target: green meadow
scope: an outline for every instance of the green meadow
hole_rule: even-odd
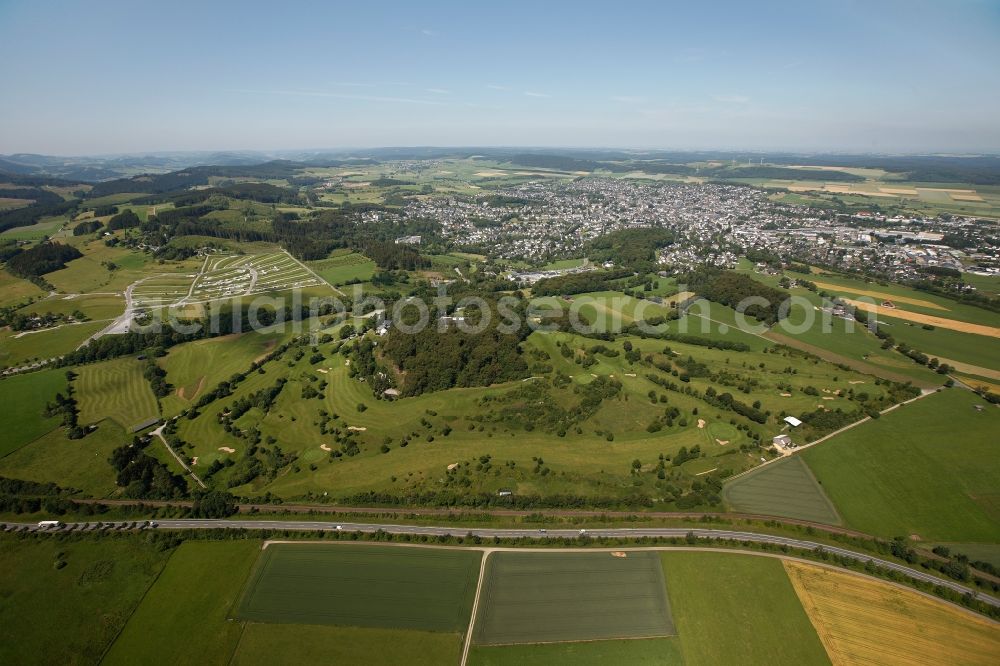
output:
[[[247,371],[254,362],[260,359],[288,336],[286,334],[251,331],[195,341],[171,348],[166,356],[158,360],[159,364],[167,373],[167,380],[176,390],[163,400],[164,413],[169,416],[177,413],[193,404],[203,392],[213,390],[219,382],[227,380],[235,373]]]
[[[683,467],[693,475],[713,470],[739,472],[755,465],[760,457],[738,449],[756,431],[770,439],[784,414],[796,414],[822,407],[856,409],[846,394],[861,383],[872,397],[884,392],[867,377],[792,353],[735,352],[669,342],[673,354],[666,359],[663,341],[633,339],[632,343],[641,353],[665,360],[696,358],[712,372],[752,373],[756,380],[739,398],[748,404],[758,401],[772,413],[771,422],[761,426],[682,393],[665,391],[646,377],[651,368],[625,360],[621,341],[604,345],[618,349],[618,356],[594,355],[595,363],[587,368],[575,361],[596,342],[563,333],[537,333],[526,342],[529,357],[539,353],[555,372],[570,378],[567,387],[549,390],[557,404],[570,409],[579,399],[574,391],[602,376],[622,382],[621,394],[605,401],[570,440],[540,429],[526,430],[503,420],[480,423],[472,418],[489,402],[526,387],[521,381],[490,387],[454,389],[395,401],[376,400],[367,384],[351,378],[343,355],[331,353],[332,342],[317,346],[323,359],[313,365],[307,352],[296,362],[294,347],[240,384],[231,396],[216,402],[196,416],[179,420],[179,435],[193,447],[187,453],[199,457],[199,467],[227,457],[238,463],[247,449],[246,441],[230,435],[219,425],[216,414],[234,401],[287,379],[272,409],[265,413],[253,408],[236,422],[240,428],[258,428],[263,438],[275,437],[284,452],[298,455],[296,464],[272,480],[259,479],[237,492],[253,494],[271,491],[291,498],[332,491],[343,495],[374,489],[398,492],[438,488],[447,465],[471,463],[486,454],[515,465],[502,467],[496,475],[470,474],[473,490],[487,492],[510,486],[520,493],[618,494],[630,486],[655,493],[655,475],[631,476],[629,463],[637,457],[650,470],[660,454],[673,455],[682,447],[700,446],[704,462]],[[318,426],[323,410],[343,429],[353,428],[361,450],[355,455],[336,458],[329,449],[338,447]],[[173,371],[171,357],[185,358],[189,343],[173,349],[165,360],[169,378],[177,387],[201,384],[197,370],[186,375]],[[652,434],[646,427],[662,415],[666,404],[676,407],[683,415],[670,426]],[[554,473],[543,476],[530,472],[538,455]],[[702,392],[713,383],[706,377],[694,377],[688,383]],[[302,399],[304,389],[323,385],[321,397]],[[573,358],[564,357],[560,344],[577,348]],[[650,401],[649,392],[663,394],[668,402]],[[824,391],[822,398],[804,392],[808,386]],[[379,451],[388,438],[387,452]],[[215,386],[207,380],[202,390]]]
[[[14,276],[5,269],[0,269],[0,307],[6,307],[18,304],[23,303],[30,299],[37,299],[42,297],[46,294],[42,289],[30,281]]]
[[[98,425],[96,430],[77,440],[68,439],[64,428],[56,428],[24,445],[0,459],[0,476],[40,482],[52,482],[62,487],[80,490],[84,496],[107,497],[116,491],[114,471],[107,461],[114,449],[131,441],[131,437],[113,421],[106,419]]]
[[[65,396],[68,382],[64,370],[51,369],[7,378],[0,380],[0,402],[4,407],[4,434],[0,447],[0,458],[12,452],[57,427],[60,423],[60,419],[55,417],[46,418],[43,413],[48,402],[52,402],[56,394],[60,392]]]
[[[356,253],[336,253],[329,258],[317,261],[307,262],[308,266],[330,284],[336,286],[344,284],[350,281],[369,281],[374,274],[376,269],[375,262],[361,254]]]
[[[996,436],[1000,429],[1000,412],[969,391],[958,389],[947,389],[850,430],[802,454],[849,527],[884,537],[913,535],[927,541],[1000,542],[1000,458],[996,454]]]
[[[0,329],[0,365],[14,367],[37,360],[46,360],[75,350],[91,336],[107,326],[107,322],[92,321],[80,324],[64,325],[35,332],[26,332],[16,333],[6,329]]]
[[[103,660],[103,664],[169,663],[174,664],[220,664],[228,661],[236,648],[243,629],[240,623],[229,621],[230,610],[238,599],[241,589],[260,550],[259,542],[248,541],[186,542],[175,550],[154,585],[146,594]]]
[[[90,539],[66,542],[49,539],[33,540],[2,536],[0,540],[0,633],[0,663],[25,665],[58,663],[86,665],[99,663],[104,652],[127,621],[163,567],[168,555],[152,544],[140,539]]]
[[[691,666],[734,663],[775,664],[829,664],[829,659],[779,559],[726,553],[686,552],[663,552],[661,559],[684,662]]]

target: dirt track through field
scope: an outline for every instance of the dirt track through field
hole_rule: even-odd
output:
[[[936,316],[912,312],[906,310],[882,308],[877,306],[852,299],[844,299],[844,301],[861,310],[874,313],[881,316],[896,318],[923,324],[927,324],[946,329],[996,338],[1000,338],[1000,327],[977,324]]]
[[[820,288],[835,292],[844,292],[886,300],[896,303],[905,303],[909,304],[937,310],[948,311],[947,308],[936,303],[925,300],[902,296],[895,295],[884,292],[846,287],[837,284],[815,281],[814,284]]]
[[[941,357],[938,358],[940,362],[948,365],[957,372],[1000,381],[1000,371],[984,367],[957,361]]]
[[[817,346],[806,343],[796,338],[778,333],[774,331],[767,331],[762,337],[780,344],[813,354],[827,361],[837,364],[842,364],[862,373],[902,383],[912,382],[917,386],[931,386],[931,384],[884,367],[838,354]]]

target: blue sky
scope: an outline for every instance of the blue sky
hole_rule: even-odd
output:
[[[1000,0],[829,2],[454,2],[196,2],[0,0],[0,153],[86,154],[167,150],[300,149],[399,145],[586,146],[690,149],[999,152],[1000,143]]]

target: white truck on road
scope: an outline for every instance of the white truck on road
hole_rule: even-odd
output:
[[[59,521],[55,520],[44,520],[38,522],[38,529],[56,529],[62,527],[63,524]]]

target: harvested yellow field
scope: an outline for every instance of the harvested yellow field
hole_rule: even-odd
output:
[[[959,201],[985,201],[982,197],[977,194],[963,194],[949,193],[950,197],[954,200]]]
[[[874,298],[885,300],[889,300],[895,303],[904,303],[937,310],[948,311],[948,309],[936,303],[925,300],[901,296],[897,296],[883,292],[872,290],[866,290],[854,288],[849,288],[834,284],[814,281],[817,287],[834,292],[847,292],[864,296],[870,296]]]
[[[823,189],[828,192],[840,194],[851,194],[864,196],[881,197],[895,197],[895,194],[891,194],[876,190],[866,190],[848,185],[826,183]]]
[[[834,666],[862,664],[893,665],[996,664],[1000,653],[1000,624],[988,619],[906,589],[858,575],[787,560],[783,564],[795,590]]]
[[[844,301],[852,305],[858,309],[908,321],[924,324],[930,324],[937,327],[996,338],[1000,338],[1000,328],[991,326],[960,321],[898,309],[883,308],[872,304],[845,298]]]
[[[907,188],[884,188],[880,187],[879,190],[885,193],[895,195],[904,195],[917,196],[918,194],[917,189]]]
[[[986,381],[977,377],[965,375],[955,372],[950,374],[967,385],[976,389],[983,388],[989,391],[1000,394],[1000,384],[997,384]]]

